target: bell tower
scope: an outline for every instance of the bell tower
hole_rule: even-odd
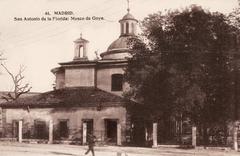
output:
[[[82,34],[80,34],[80,38],[78,38],[78,39],[74,41],[75,46],[74,47],[74,60],[88,60],[87,54],[88,50],[88,45],[89,41],[83,38],[82,39]]]
[[[127,14],[120,20],[119,19],[120,27],[120,36],[127,36],[134,35],[132,36],[136,35],[136,26],[138,22],[139,21],[135,19],[131,13],[130,15],[129,1],[130,0],[126,1],[128,2]]]

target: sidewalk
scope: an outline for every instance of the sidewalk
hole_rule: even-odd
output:
[[[130,147],[107,146],[100,147],[95,147],[95,156],[239,156],[240,152],[236,152],[231,150],[220,150],[206,149],[208,150],[202,149],[183,149],[173,148],[161,147],[154,149],[150,148]],[[0,156],[11,156],[15,155],[20,156],[83,156],[85,151],[87,150],[87,146],[66,145],[60,144],[28,144],[12,143],[0,142]],[[88,156],[92,156],[89,153]]]

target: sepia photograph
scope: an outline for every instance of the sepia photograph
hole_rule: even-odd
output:
[[[240,0],[65,0],[0,0],[0,156],[240,156]]]

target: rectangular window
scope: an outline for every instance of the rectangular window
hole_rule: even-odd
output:
[[[123,83],[123,75],[121,74],[113,74],[112,77],[112,83],[111,90],[114,91],[122,91],[123,87],[122,89]]]
[[[59,120],[59,136],[65,138],[67,138],[69,135],[69,125],[68,127],[69,120],[67,119],[62,119],[64,120]]]
[[[46,122],[41,120],[35,120],[34,123],[34,130],[35,138],[38,139],[47,139],[48,137],[48,132]]]

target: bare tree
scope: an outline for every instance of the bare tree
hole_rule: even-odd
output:
[[[3,52],[0,51],[0,61],[5,60],[3,57]]]
[[[1,97],[7,101],[13,101],[17,100],[20,96],[29,92],[30,92],[31,88],[32,88],[29,83],[24,83],[23,81],[25,77],[24,78],[23,73],[25,69],[25,67],[24,66],[20,66],[20,67],[17,74],[15,75],[11,72],[9,70],[2,62],[1,65],[6,71],[10,76],[12,80],[14,87],[14,88],[13,92],[9,92],[5,94],[1,95],[3,96]]]
[[[2,63],[3,60],[7,60],[4,58],[3,57],[3,53],[1,49],[0,52],[0,62]],[[1,75],[1,71],[0,69],[0,73]]]

